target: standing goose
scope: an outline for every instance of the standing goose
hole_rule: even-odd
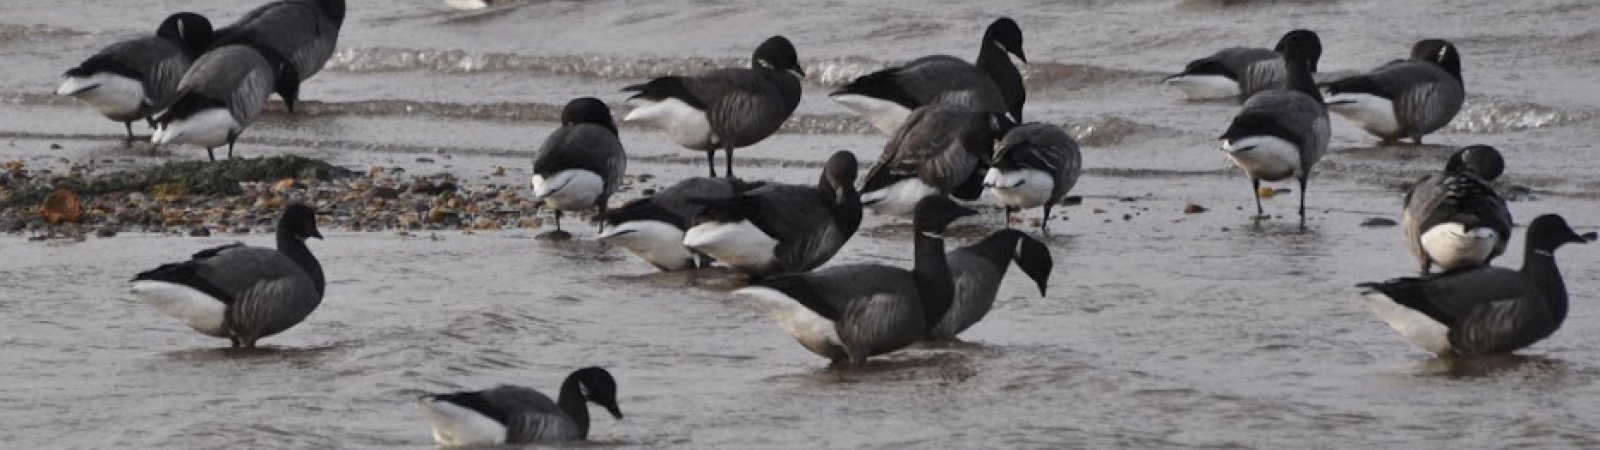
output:
[[[1524,262],[1520,271],[1494,267],[1469,268],[1425,278],[1402,278],[1380,283],[1362,283],[1367,306],[1401,335],[1423,349],[1439,356],[1470,356],[1511,352],[1526,347],[1551,335],[1561,326],[1568,313],[1568,293],[1552,252],[1566,243],[1585,243],[1595,240],[1595,233],[1580,235],[1571,229],[1562,217],[1555,215],[1544,215],[1535,219],[1527,229]]]
[[[758,143],[776,132],[798,106],[801,96],[800,79],[804,77],[795,49],[786,38],[774,35],[755,49],[751,68],[728,68],[715,70],[694,76],[668,76],[624,88],[623,92],[638,92],[628,99],[640,105],[623,118],[624,122],[637,122],[663,130],[676,145],[707,152],[710,176],[715,177],[715,153],[719,148],[725,152],[727,177],[732,178],[733,150]]]
[[[184,12],[171,15],[160,24],[155,35],[112,44],[64,73],[65,80],[55,94],[71,96],[92,107],[109,119],[124,123],[127,134],[126,145],[133,142],[132,122],[142,119],[153,122],[153,115],[171,105],[176,99],[179,82],[194,60],[212,44],[212,26],[206,18],[198,14]]]
[[[1007,228],[1011,222],[1011,215],[1014,211],[1042,206],[1041,232],[1047,232],[1051,209],[1072,189],[1081,173],[1081,154],[1077,143],[1058,126],[1040,123],[1032,123],[1018,126],[1007,132],[990,162],[991,166],[982,182],[1005,206]]]
[[[1232,47],[1221,50],[1209,56],[1191,61],[1182,72],[1165,78],[1163,82],[1178,89],[1190,100],[1234,98],[1242,102],[1259,92],[1284,88],[1286,84],[1286,70],[1282,56],[1290,45],[1301,46],[1298,53],[1307,57],[1309,73],[1316,73],[1322,50],[1320,39],[1316,33],[1309,30],[1299,29],[1286,33],[1279,41],[1275,49],[1244,47]]]
[[[263,5],[251,11],[234,23],[218,31],[218,45],[241,44],[256,47],[264,54],[274,54],[287,64],[275,64],[276,83],[272,88],[284,100],[286,109],[292,114],[298,97],[300,84],[320,71],[334,52],[346,10],[345,0],[280,0]]]
[[[886,135],[893,135],[916,109],[930,104],[945,103],[959,104],[977,110],[1009,115],[1012,122],[1021,123],[1026,89],[1020,72],[1009,58],[1008,53],[1026,63],[1020,27],[1010,18],[1003,17],[994,21],[986,30],[975,65],[949,55],[931,55],[916,59],[902,66],[884,69],[858,78],[828,96],[832,99],[866,119]]]
[[[948,312],[938,321],[929,334],[929,339],[952,340],[960,333],[979,321],[991,310],[1001,282],[1005,275],[1010,261],[1014,261],[1038,286],[1041,296],[1045,295],[1049,275],[1054,263],[1048,248],[1041,242],[1018,230],[1004,229],[995,232],[977,243],[947,253],[948,264],[954,280],[954,291],[952,304]]]
[[[503,385],[486,390],[420,396],[419,402],[437,444],[446,447],[469,447],[587,440],[591,424],[586,401],[602,406],[616,419],[624,418],[616,402],[616,382],[609,372],[599,367],[587,367],[573,372],[562,384],[558,399],[554,401],[536,390],[519,386]]]
[[[597,215],[595,219],[611,229],[598,236],[601,241],[622,247],[663,272],[698,267],[696,254],[684,245],[684,236],[694,219],[706,208],[706,204],[733,198],[741,193],[764,185],[764,183],[746,183],[736,179],[704,177],[694,177],[682,181],[652,196],[633,200],[619,208],[610,209]]]
[[[152,136],[152,142],[159,144],[187,144],[206,148],[211,160],[216,160],[212,149],[227,144],[229,159],[233,157],[233,146],[238,137],[258,116],[270,93],[274,82],[274,66],[279,65],[252,47],[240,45],[229,45],[208,51],[192,65],[179,84],[179,96],[175,103],[155,120],[157,129]]]
[[[914,237],[915,261],[913,270],[873,264],[858,264],[834,266],[813,272],[783,274],[758,280],[734,293],[750,300],[807,349],[834,362],[862,363],[869,357],[902,349],[926,337],[931,329],[949,310],[955,289],[952,273],[944,252],[944,233],[949,224],[961,217],[977,213],[943,197],[928,197],[918,202],[913,225],[916,232]]]
[[[982,191],[983,167],[992,153],[995,140],[1006,132],[1011,123],[1002,116],[982,112],[956,104],[933,104],[918,108],[890,139],[876,163],[869,169],[860,189],[862,203],[876,213],[900,216],[910,215],[919,200],[928,196],[954,195],[963,200],[976,200]]]
[[[1465,95],[1459,52],[1453,44],[1445,40],[1429,39],[1415,43],[1410,60],[1391,62],[1367,74],[1359,75],[1325,84],[1326,102],[1330,109],[1369,133],[1379,137],[1385,145],[1393,144],[1402,138],[1409,138],[1420,145],[1422,137],[1447,125],[1464,104]]]
[[[250,247],[237,243],[208,249],[195,254],[190,261],[167,264],[139,274],[132,281],[131,292],[140,299],[205,335],[229,339],[234,347],[255,348],[258,339],[275,335],[299,323],[319,306],[324,294],[325,278],[321,267],[304,242],[308,237],[322,238],[316,227],[314,210],[303,204],[292,204],[283,212],[276,229],[277,249]]]
[[[1310,74],[1308,56],[1301,53],[1308,46],[1291,43],[1284,46],[1288,82],[1285,89],[1262,92],[1248,99],[1221,138],[1221,148],[1235,164],[1242,168],[1251,180],[1259,217],[1264,213],[1260,201],[1260,180],[1277,181],[1294,176],[1300,183],[1300,223],[1304,226],[1306,186],[1311,170],[1324,154],[1328,145],[1330,129],[1326,109],[1317,93]]]
[[[1421,180],[1407,193],[1401,223],[1409,250],[1421,265],[1420,274],[1427,275],[1431,265],[1437,265],[1446,272],[1467,267],[1484,266],[1504,252],[1511,233],[1512,219],[1505,201],[1489,183],[1499,176],[1504,166],[1503,158],[1494,147],[1479,145],[1461,149],[1451,156],[1443,172],[1429,175]]]
[[[626,167],[626,156],[608,107],[596,98],[584,97],[572,100],[563,109],[561,119],[563,125],[550,135],[534,158],[532,183],[534,199],[547,202],[555,210],[556,230],[561,233],[560,220],[564,211],[606,210],[610,197],[621,183]]]
[[[684,237],[684,246],[705,254],[739,271],[756,276],[811,270],[830,260],[857,230],[862,218],[862,205],[854,185],[857,172],[857,160],[849,151],[837,151],[827,162],[816,186],[773,184],[749,191],[728,200],[710,202]]]

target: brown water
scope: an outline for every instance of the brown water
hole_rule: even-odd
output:
[[[1087,144],[1081,206],[1068,207],[1050,242],[1057,264],[1045,298],[1014,270],[992,315],[965,334],[967,345],[909,350],[851,370],[831,370],[756,312],[725,293],[741,281],[722,271],[658,274],[623,252],[588,240],[552,243],[531,239],[538,230],[408,236],[330,231],[311,245],[329,274],[328,296],[320,310],[259,352],[233,353],[130,298],[123,283],[136,272],[233,239],[270,246],[270,236],[191,238],[132,235],[69,244],[0,236],[0,437],[6,448],[423,448],[433,444],[413,400],[418,393],[518,383],[551,392],[574,367],[602,364],[618,376],[625,420],[596,419],[593,438],[607,446],[752,448],[1007,447],[1070,448],[1482,448],[1600,446],[1600,350],[1587,342],[1600,331],[1600,249],[1576,245],[1559,253],[1575,305],[1564,330],[1516,358],[1446,365],[1412,348],[1364,309],[1353,285],[1411,273],[1398,229],[1357,226],[1370,217],[1398,218],[1399,184],[1440,165],[1448,148],[1371,148],[1373,139],[1335,118],[1334,147],[1311,184],[1309,231],[1293,225],[1294,194],[1265,201],[1275,220],[1250,224],[1248,183],[1214,148],[1234,106],[1223,103],[1185,104],[1155,82],[1188,60],[1229,44],[1269,46],[1288,28],[1307,27],[1322,33],[1325,72],[1352,73],[1401,56],[1421,37],[1451,38],[1462,48],[1470,99],[1462,116],[1430,141],[1441,145],[1492,144],[1507,154],[1509,182],[1534,188],[1534,197],[1511,204],[1519,221],[1557,211],[1585,232],[1600,226],[1593,129],[1600,116],[1598,4],[1587,0],[1477,1],[1148,1],[830,2],[827,7],[751,0],[529,2],[485,12],[456,12],[430,0],[354,1],[335,62],[304,86],[305,114],[288,118],[275,103],[238,145],[243,156],[296,152],[353,167],[404,166],[411,174],[449,171],[474,180],[505,164],[510,183],[527,179],[531,154],[567,98],[587,94],[620,103],[619,88],[650,76],[743,62],[760,39],[778,32],[795,41],[810,78],[806,98],[787,132],[742,152],[741,175],[805,183],[834,148],[875,159],[884,140],[823,96],[834,85],[888,64],[935,52],[973,58],[983,27],[997,14],[1014,16],[1026,31],[1030,118],[1069,126]],[[93,163],[98,171],[201,156],[197,149],[151,152],[120,147],[122,127],[51,93],[62,71],[107,43],[148,32],[168,12],[189,8],[225,24],[257,1],[64,1],[0,5],[0,155],[41,169]],[[704,172],[701,159],[640,128],[622,129],[635,173],[655,173],[657,186]],[[871,217],[836,261],[911,265],[904,228]],[[953,232],[967,242],[1000,225],[997,209]],[[1521,232],[1504,264],[1520,264]],[[1188,216],[1180,211],[1191,201],[1212,210]]]

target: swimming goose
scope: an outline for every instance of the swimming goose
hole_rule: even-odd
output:
[[[251,11],[234,23],[218,31],[217,46],[233,44],[249,45],[255,47],[264,54],[273,53],[287,64],[275,65],[276,83],[272,89],[284,100],[287,111],[293,115],[301,83],[319,72],[334,52],[346,10],[345,0],[280,0],[263,5]]]
[[[1292,44],[1284,46],[1287,78],[1286,88],[1258,93],[1245,102],[1241,110],[1221,137],[1221,148],[1235,164],[1242,168],[1251,179],[1259,217],[1263,214],[1260,201],[1260,181],[1281,181],[1292,176],[1300,182],[1300,223],[1304,225],[1307,180],[1313,167],[1326,152],[1330,131],[1327,113],[1310,76],[1308,56],[1300,53],[1309,46]]]
[[[1511,233],[1512,219],[1505,201],[1490,184],[1503,170],[1503,158],[1494,147],[1479,145],[1459,149],[1449,160],[1444,171],[1423,178],[1407,192],[1401,223],[1408,249],[1421,265],[1420,274],[1427,275],[1431,265],[1437,265],[1445,272],[1467,267],[1488,265],[1491,260],[1503,253]]]
[[[1081,173],[1081,155],[1077,143],[1058,126],[1040,123],[1018,125],[1006,133],[990,162],[991,166],[984,178],[983,185],[1005,205],[1006,227],[1010,226],[1012,212],[1042,206],[1041,232],[1047,232],[1051,209],[1072,189]]]
[[[638,92],[629,99],[639,105],[623,118],[624,122],[636,122],[663,130],[676,145],[707,152],[710,176],[716,177],[714,153],[719,149],[725,152],[727,177],[732,178],[732,150],[758,143],[776,132],[798,106],[801,96],[800,80],[804,75],[792,43],[782,36],[773,36],[755,49],[751,68],[728,68],[715,70],[694,76],[673,76],[657,78],[647,83],[625,87],[623,92]]]
[[[598,237],[601,241],[622,247],[646,262],[663,271],[683,270],[705,265],[697,263],[697,255],[684,245],[684,236],[694,218],[699,216],[709,203],[730,199],[743,192],[766,185],[760,182],[748,183],[735,179],[703,177],[694,177],[682,181],[649,197],[632,200],[621,207],[608,210],[597,215],[594,219],[611,228]],[[707,259],[699,263],[710,263]]]
[[[830,157],[817,184],[813,186],[770,184],[723,201],[711,201],[684,236],[683,242],[686,247],[705,254],[739,271],[756,276],[811,270],[830,260],[857,230],[862,218],[862,205],[854,185],[857,172],[857,160],[849,151],[839,151]]]
[[[564,211],[606,210],[610,198],[620,184],[625,173],[627,159],[609,109],[603,102],[591,97],[573,99],[564,107],[561,117],[562,125],[548,137],[534,158],[533,199],[544,201],[554,209],[556,230],[561,231],[560,220]]]
[[[616,419],[624,418],[616,401],[617,383],[609,372],[599,367],[587,367],[574,372],[562,383],[558,399],[554,401],[536,390],[519,386],[503,385],[487,390],[425,395],[418,400],[437,444],[446,447],[469,447],[587,440],[591,424],[586,401],[602,406]]]
[[[108,46],[64,74],[65,79],[55,94],[71,96],[95,109],[109,119],[124,123],[127,134],[126,145],[133,142],[132,122],[142,119],[153,123],[153,115],[169,106],[176,100],[179,81],[195,59],[211,45],[212,29],[210,22],[201,15],[185,12],[171,15],[160,24],[155,35],[116,43]]]
[[[1595,232],[1580,235],[1571,229],[1562,217],[1544,214],[1533,221],[1526,232],[1524,262],[1520,271],[1494,267],[1467,268],[1424,278],[1402,278],[1380,283],[1362,283],[1366,305],[1401,335],[1423,349],[1439,356],[1468,356],[1511,352],[1526,347],[1551,335],[1561,326],[1568,313],[1568,293],[1552,252],[1566,243],[1585,243],[1595,240]]]
[[[961,105],[940,103],[919,107],[889,140],[876,163],[869,169],[860,189],[862,203],[876,213],[900,216],[909,215],[922,197],[952,195],[964,200],[976,200],[982,191],[983,169],[993,151],[995,141],[1010,129],[1011,125],[1004,116],[981,112]]]
[[[1284,34],[1274,49],[1246,47],[1232,47],[1221,50],[1209,56],[1191,61],[1182,72],[1165,78],[1163,82],[1178,89],[1190,100],[1232,98],[1242,102],[1259,92],[1285,88],[1286,76],[1282,54],[1290,44],[1300,46],[1299,52],[1308,58],[1309,72],[1315,74],[1322,50],[1320,39],[1317,34],[1309,30],[1297,29]]]
[[[1038,286],[1041,296],[1045,295],[1048,278],[1054,263],[1049,249],[1041,242],[1023,232],[1012,229],[1003,229],[993,233],[976,243],[947,253],[948,264],[954,281],[954,292],[951,308],[936,324],[929,333],[929,339],[950,340],[986,316],[991,309],[1010,262],[1014,261]]]
[[[139,274],[132,280],[131,291],[133,295],[205,335],[229,339],[234,347],[254,348],[258,340],[282,332],[299,323],[318,307],[324,295],[325,279],[321,266],[303,241],[308,238],[322,238],[316,227],[315,212],[305,204],[292,204],[284,210],[276,229],[277,249],[250,247],[237,243],[200,251],[187,261],[167,264]]]
[[[206,148],[211,160],[215,160],[213,149],[225,144],[229,147],[228,158],[232,158],[234,144],[237,138],[258,116],[270,93],[275,80],[273,66],[282,65],[253,48],[241,45],[228,45],[208,51],[197,60],[184,75],[178,86],[179,96],[173,105],[156,118],[156,130],[150,139],[157,144],[186,144]]]
[[[916,59],[902,66],[884,69],[858,78],[830,94],[830,98],[866,119],[884,134],[893,135],[913,111],[922,106],[938,103],[960,104],[976,110],[1008,114],[1013,122],[1020,123],[1027,92],[1021,74],[1007,54],[1012,54],[1026,64],[1020,27],[1010,18],[1003,17],[990,24],[983,37],[975,65],[949,55],[931,55]]]
[[[1325,100],[1330,109],[1369,133],[1379,137],[1385,145],[1396,143],[1400,138],[1411,138],[1415,144],[1421,144],[1422,137],[1447,125],[1459,111],[1465,99],[1459,52],[1453,44],[1445,40],[1429,39],[1414,44],[1411,59],[1388,63],[1371,72],[1324,84]]]
[[[813,272],[782,274],[757,280],[734,294],[750,300],[807,349],[834,362],[862,363],[869,357],[902,349],[926,337],[931,329],[949,310],[955,290],[953,278],[944,251],[944,233],[949,224],[959,218],[977,213],[945,197],[928,197],[918,202],[913,222],[915,263],[913,270],[874,264],[855,264],[829,267]]]

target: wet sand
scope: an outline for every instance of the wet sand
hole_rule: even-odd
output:
[[[484,182],[526,183],[534,151],[568,97],[591,94],[619,105],[619,88],[654,75],[743,62],[762,36],[783,32],[796,42],[809,77],[798,119],[785,132],[739,154],[741,177],[812,183],[825,155],[840,148],[874,160],[885,140],[823,97],[834,85],[887,64],[938,51],[972,59],[982,27],[999,11],[1019,18],[1027,38],[1030,119],[1066,125],[1086,143],[1081,205],[1060,208],[1048,243],[1057,262],[1045,297],[1013,270],[990,316],[963,335],[964,345],[913,349],[849,370],[830,369],[751,308],[725,293],[743,282],[724,270],[660,274],[624,252],[592,241],[593,227],[571,226],[578,240],[559,244],[533,239],[542,229],[481,232],[360,232],[332,229],[310,245],[328,271],[328,297],[312,317],[253,352],[229,351],[131,298],[124,284],[134,273],[228,241],[270,245],[268,234],[183,238],[134,233],[75,242],[0,235],[0,399],[0,440],[18,448],[423,448],[433,445],[413,398],[420,393],[517,383],[552,392],[573,368],[601,364],[618,376],[624,421],[597,418],[591,436],[603,446],[761,448],[1106,448],[1597,447],[1600,352],[1586,341],[1600,330],[1600,247],[1572,246],[1558,253],[1574,303],[1563,330],[1515,358],[1451,364],[1430,359],[1365,310],[1353,284],[1410,274],[1415,268],[1395,227],[1360,227],[1369,217],[1399,219],[1400,186],[1439,166],[1451,147],[1486,142],[1507,153],[1509,183],[1533,189],[1533,197],[1510,204],[1521,224],[1542,213],[1562,213],[1582,232],[1600,228],[1600,163],[1589,157],[1600,97],[1592,82],[1595,34],[1586,22],[1600,7],[1576,0],[1446,7],[1447,2],[1255,2],[1228,8],[1195,1],[936,3],[854,3],[829,7],[732,2],[529,2],[485,12],[451,12],[439,1],[387,0],[353,5],[336,61],[304,87],[305,115],[289,117],[275,100],[237,147],[241,156],[299,153],[358,170],[381,166]],[[1462,116],[1424,148],[1373,148],[1374,140],[1335,117],[1333,145],[1309,189],[1307,231],[1295,225],[1296,191],[1264,201],[1271,220],[1253,222],[1248,180],[1228,167],[1215,144],[1235,105],[1185,102],[1155,84],[1160,76],[1223,45],[1268,45],[1293,26],[1322,32],[1325,72],[1352,73],[1402,55],[1420,37],[1446,37],[1462,45],[1470,99]],[[194,9],[224,23],[256,2],[74,2],[0,6],[0,158],[62,172],[75,165],[108,171],[205,156],[199,149],[122,148],[122,126],[52,95],[59,73],[102,45],[143,32],[169,10]],[[624,126],[631,172],[655,175],[641,190],[705,173],[703,156],[677,149],[655,132]],[[874,262],[909,267],[911,252],[903,223],[871,216],[833,263]],[[951,244],[969,242],[1001,226],[999,209],[987,198],[982,216],[961,221]],[[1521,228],[1501,265],[1521,264]],[[1210,210],[1185,215],[1189,202]]]

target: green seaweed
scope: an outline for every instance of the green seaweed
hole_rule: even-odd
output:
[[[240,182],[270,181],[286,178],[327,180],[351,176],[354,172],[317,160],[291,155],[249,159],[235,159],[223,161],[187,161],[171,162],[143,169],[117,172],[89,179],[59,178],[51,182],[21,187],[8,198],[0,200],[0,210],[36,204],[58,189],[67,189],[81,196],[91,196],[117,192],[176,193],[187,195],[236,195],[242,193]]]

